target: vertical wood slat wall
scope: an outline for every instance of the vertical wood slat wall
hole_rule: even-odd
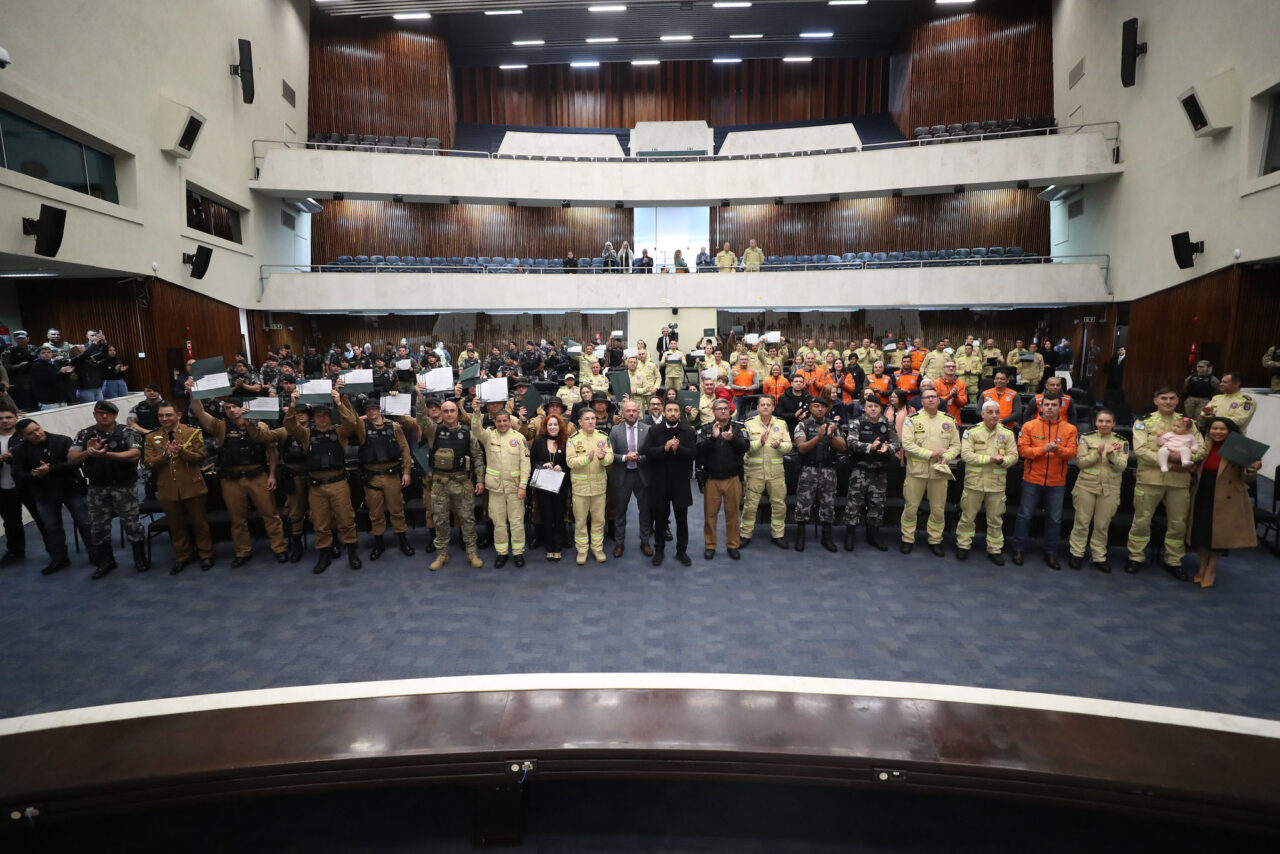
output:
[[[492,67],[470,67],[458,69],[458,119],[468,123],[597,128],[631,128],[639,121],[673,121],[704,120],[713,126],[827,119],[881,112],[888,110],[888,57],[815,59],[812,63],[785,63],[777,59],[755,59],[732,65],[717,65],[705,60],[672,61],[656,66],[632,66],[627,63],[604,63],[597,69],[574,69],[564,65],[545,65],[505,71]]]

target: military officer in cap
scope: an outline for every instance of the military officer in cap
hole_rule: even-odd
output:
[[[749,448],[744,460],[744,503],[740,534],[741,547],[745,548],[750,544],[756,522],[761,497],[767,494],[770,507],[770,537],[774,544],[782,548],[790,546],[785,540],[786,486],[783,459],[792,450],[793,444],[787,424],[780,418],[774,418],[775,400],[766,394],[757,402],[755,415],[746,422],[743,428],[749,440]]]
[[[962,438],[960,454],[965,463],[965,481],[960,503],[961,516],[956,529],[957,559],[966,560],[976,532],[976,518],[979,510],[985,510],[986,524],[986,549],[989,559],[998,566],[1003,566],[1003,517],[1006,507],[1006,472],[1019,461],[1016,434],[1001,423],[1001,407],[998,401],[988,399],[983,402],[981,409],[982,424],[969,428]]]
[[[143,463],[155,476],[157,498],[165,514],[175,561],[169,573],[176,576],[192,560],[193,550],[187,527],[193,528],[195,535],[195,552],[199,555],[203,570],[213,566],[213,547],[207,513],[207,487],[202,470],[206,451],[201,430],[182,424],[174,404],[163,402],[155,408],[160,423],[157,429],[145,435],[143,442]]]
[[[1202,410],[1214,396],[1218,394],[1220,389],[1220,381],[1213,373],[1213,365],[1207,360],[1202,359],[1195,364],[1194,372],[1184,380],[1183,393],[1184,412],[1190,417],[1200,422]]]
[[[386,518],[389,513],[401,554],[412,557],[416,552],[408,541],[404,505],[403,489],[409,485],[411,478],[410,448],[401,424],[383,417],[379,396],[369,395],[363,405],[365,418],[356,422],[355,442],[359,445],[358,456],[374,544],[369,556],[375,562],[385,551]]]
[[[838,551],[833,539],[834,503],[836,488],[836,454],[847,450],[846,440],[835,423],[826,419],[835,387],[827,387],[831,390],[809,401],[809,415],[795,426],[793,444],[800,456],[801,470],[798,484],[795,517],[797,527],[795,545],[795,551],[804,552],[806,532],[813,506],[817,504],[819,521],[822,526],[821,544],[829,551]]]
[[[317,404],[312,407],[310,426],[304,426],[299,422],[295,408],[300,392],[295,390],[292,405],[286,413],[283,426],[287,433],[299,441],[308,454],[306,460],[309,483],[308,500],[318,556],[313,573],[323,573],[329,566],[334,555],[335,531],[347,549],[349,565],[353,570],[363,567],[358,553],[354,510],[347,480],[345,453],[346,444],[357,434],[357,415],[340,392],[341,379],[335,381],[331,394],[333,404]],[[340,414],[341,424],[333,424],[334,408]]]
[[[883,407],[877,393],[868,389],[863,399],[863,414],[846,426],[846,444],[853,463],[848,489],[845,517],[846,533],[844,546],[846,551],[853,550],[855,528],[865,508],[866,543],[881,551],[887,551],[887,546],[878,539],[878,530],[883,521],[887,487],[887,470],[890,465],[897,465],[897,457],[901,444],[893,422],[883,417]]]
[[[200,400],[192,397],[191,408],[205,434],[217,441],[222,495],[231,518],[231,529],[235,552],[230,568],[238,568],[249,561],[252,551],[252,539],[248,526],[248,514],[251,505],[261,517],[277,563],[288,562],[287,547],[273,493],[276,486],[275,469],[278,458],[278,449],[271,431],[264,423],[244,419],[245,403],[241,398],[229,398],[222,404],[226,420],[216,419],[206,412]],[[188,394],[194,389],[194,380],[187,380]]]
[[[500,568],[506,565],[509,554],[513,556],[516,568],[525,566],[526,531],[524,512],[527,485],[531,474],[529,452],[525,437],[511,427],[512,418],[509,412],[500,411],[493,417],[494,429],[485,428],[479,415],[473,413],[471,428],[483,448],[485,463],[484,486],[488,496],[488,512],[493,525],[493,539],[496,552],[494,567]]]
[[[144,399],[136,404],[130,412],[127,421],[128,426],[143,434],[159,429],[160,425],[157,410],[162,401],[159,385],[149,384],[144,389]]]
[[[1243,377],[1238,371],[1224,372],[1220,382],[1220,392],[1198,411],[1186,406],[1187,413],[1197,412],[1197,425],[1202,430],[1207,430],[1209,420],[1214,417],[1226,418],[1236,423],[1242,434],[1246,433],[1248,425],[1256,412],[1256,401],[1252,396],[1240,390]]]
[[[117,423],[118,407],[110,401],[98,401],[92,409],[96,425],[83,429],[76,435],[68,452],[68,462],[73,465],[83,464],[83,472],[89,482],[88,505],[97,569],[92,578],[100,579],[116,568],[111,545],[111,519],[117,516],[132,547],[135,569],[143,573],[151,567],[145,551],[145,532],[141,523],[136,489],[138,465],[142,455],[142,441],[138,433]]]
[[[484,451],[477,437],[468,425],[460,423],[459,406],[453,399],[442,401],[439,424],[426,415],[426,409],[420,408],[418,420],[423,446],[429,449],[432,472],[431,501],[436,533],[435,543],[438,553],[430,568],[433,572],[440,569],[449,562],[450,517],[452,512],[457,517],[469,563],[474,568],[483,568],[483,562],[478,555],[475,522],[475,496],[483,494],[485,489],[483,477]]]
[[[929,388],[921,392],[922,410],[905,419],[902,429],[903,447],[907,457],[907,474],[904,486],[905,505],[901,517],[901,553],[908,554],[914,548],[919,504],[926,495],[931,506],[927,525],[930,548],[936,556],[943,556],[942,542],[945,524],[945,502],[948,482],[953,479],[947,464],[959,456],[961,443],[958,426],[952,417],[939,409],[939,397],[935,389]]]

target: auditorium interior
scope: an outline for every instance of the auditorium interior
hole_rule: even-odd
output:
[[[270,562],[259,520],[254,561],[230,569],[232,535],[214,525],[215,566],[175,574],[161,513],[142,517],[154,570],[89,579],[89,547],[69,520],[72,568],[42,576],[40,534],[26,515],[27,560],[0,568],[8,605],[0,610],[0,851],[448,851],[501,846],[543,851],[786,852],[1189,850],[1275,851],[1280,831],[1280,551],[1275,481],[1280,469],[1280,276],[1280,4],[1265,0],[226,0],[221,2],[4,0],[0,31],[0,340],[101,330],[127,367],[120,422],[152,383],[168,398],[191,360],[362,346],[459,351],[547,341],[656,348],[669,329],[683,358],[711,331],[731,354],[747,336],[777,333],[791,343],[925,342],[1063,345],[1081,443],[1105,401],[1132,438],[1164,386],[1181,393],[1200,359],[1237,378],[1257,410],[1247,432],[1265,453],[1240,518],[1255,514],[1257,547],[1228,549],[1212,590],[1175,582],[1158,564],[1166,510],[1152,524],[1153,551],[1142,572],[1122,572],[1126,527],[1110,534],[1112,571],[1051,571],[1040,561],[1041,515],[1025,567],[953,557],[964,475],[948,485],[944,558],[896,547],[903,478],[890,476],[891,549],[824,550],[811,523],[806,552],[776,550],[763,535],[740,556],[653,565],[634,546],[604,563],[530,561],[473,569],[460,559],[432,573],[423,492],[406,486],[409,551],[313,574],[305,563]],[[73,435],[95,423],[94,403],[30,412],[46,433]],[[361,551],[369,545],[370,512],[357,509]],[[622,268],[623,245],[653,267]],[[1118,518],[1133,519],[1133,482]],[[108,535],[128,555],[121,526]]]

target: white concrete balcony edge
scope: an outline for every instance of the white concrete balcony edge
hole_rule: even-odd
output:
[[[1110,303],[1105,268],[1098,263],[1080,263],[748,273],[524,275],[372,272],[362,273],[264,271],[263,295],[255,308],[274,311],[333,312],[395,312],[524,311],[535,313],[563,311],[701,307],[750,310],[1004,307]]]
[[[506,203],[509,199],[528,206],[557,206],[566,201],[582,206],[697,206],[718,204],[725,199],[737,203],[828,201],[833,195],[842,198],[887,196],[897,189],[907,194],[949,193],[957,184],[973,190],[1015,186],[1021,180],[1033,186],[1091,183],[1105,180],[1121,172],[1124,165],[1113,163],[1114,123],[1077,133],[1065,128],[1052,135],[992,139],[937,145],[907,145],[763,159],[706,159],[688,162],[625,162],[514,160],[489,157],[308,149],[300,143],[254,142],[258,176],[248,187],[274,197],[326,199],[339,192],[349,199],[391,199],[399,194],[408,202]]]

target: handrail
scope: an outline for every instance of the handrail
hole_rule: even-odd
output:
[[[255,166],[259,166],[265,155],[259,153],[260,147],[314,150],[474,157],[487,159],[568,162],[644,163],[699,162],[768,159],[803,156],[817,156],[852,153],[958,142],[967,142],[1085,132],[1089,128],[1115,127],[1113,135],[1102,132],[1104,140],[1111,142],[1118,158],[1120,121],[1106,121],[1040,128],[1022,128],[1002,129],[926,140],[908,139],[828,149],[803,149],[743,154],[678,155],[657,157],[548,155],[544,154],[509,154],[460,149],[431,149],[409,146],[352,144],[298,140],[285,141],[256,139],[252,141]]]

